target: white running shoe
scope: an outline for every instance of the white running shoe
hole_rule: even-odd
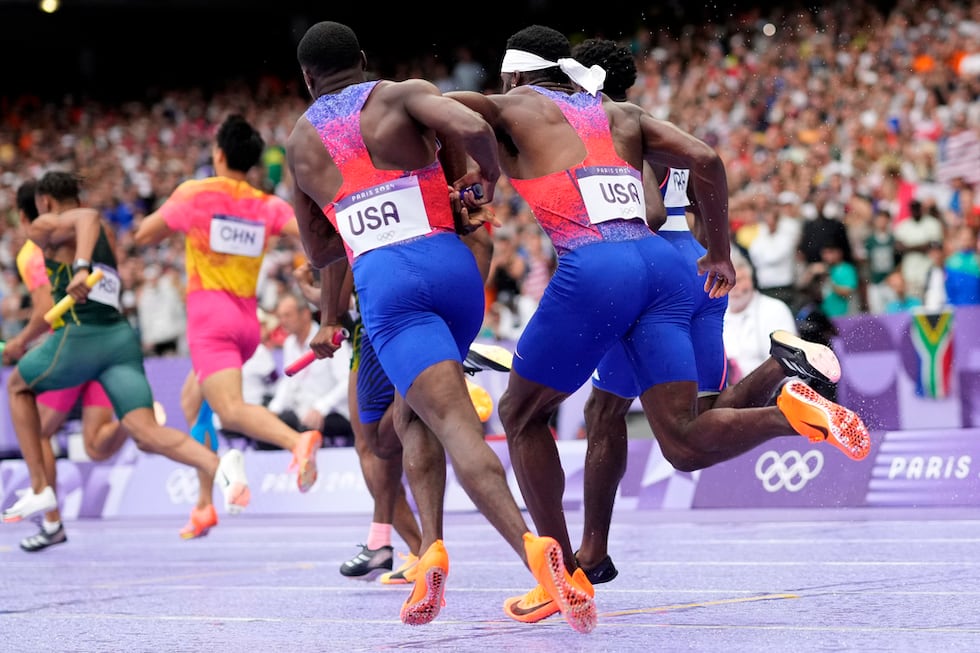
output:
[[[19,494],[19,499],[9,508],[2,513],[2,522],[16,522],[35,514],[47,512],[58,507],[56,495],[52,487],[47,486],[39,493],[35,493],[29,489]]]
[[[230,514],[239,514],[250,502],[250,492],[245,471],[244,456],[240,450],[232,448],[221,456],[218,468],[215,477],[224,495],[226,512]]]

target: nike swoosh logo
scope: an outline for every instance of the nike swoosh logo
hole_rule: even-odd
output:
[[[529,608],[524,608],[520,607],[520,601],[515,601],[510,607],[510,611],[514,614],[520,616],[525,616],[531,614],[549,606],[554,603],[551,599],[543,603],[537,604]]]
[[[829,433],[826,427],[822,425],[814,424],[810,422],[800,420],[805,424],[815,429],[823,434],[825,441],[829,437]]]

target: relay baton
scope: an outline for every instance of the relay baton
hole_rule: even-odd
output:
[[[459,192],[461,202],[467,192],[472,192],[474,198],[478,200],[484,198],[484,193],[482,185],[483,184],[477,183],[470,186],[464,188]]]
[[[76,301],[74,297],[70,295],[66,295],[58,303],[45,313],[44,319],[49,325],[54,323],[65,313],[75,305]],[[86,285],[91,289],[103,278],[103,271],[100,269],[95,269],[90,273],[86,279]]]
[[[316,355],[313,350],[309,350],[304,354],[294,361],[284,369],[285,376],[293,376],[316,360]],[[334,333],[333,340],[334,345],[339,346],[343,340],[348,338],[350,334],[346,328],[342,328]]]

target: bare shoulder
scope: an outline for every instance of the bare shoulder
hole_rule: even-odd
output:
[[[287,138],[286,147],[286,155],[288,159],[296,149],[309,143],[314,136],[317,136],[316,130],[304,114],[299,117],[292,130]]]
[[[649,116],[650,114],[640,106],[628,101],[616,101],[603,94],[603,107],[609,115],[613,115],[638,119],[642,116]]]
[[[438,88],[432,82],[422,79],[409,79],[401,81],[394,81],[386,80],[379,82],[374,92],[375,95],[382,96],[387,100],[402,99],[419,95],[433,95],[438,96],[442,94]]]
[[[59,221],[64,224],[69,224],[74,223],[83,218],[91,218],[94,216],[101,219],[101,216],[96,209],[87,207],[80,207],[67,210],[62,213],[58,216]]]

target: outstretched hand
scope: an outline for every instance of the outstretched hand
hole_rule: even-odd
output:
[[[736,277],[734,267],[729,256],[717,262],[710,259],[710,255],[706,254],[699,259],[697,263],[699,275],[706,274],[704,290],[712,299],[726,296],[734,286]]]

